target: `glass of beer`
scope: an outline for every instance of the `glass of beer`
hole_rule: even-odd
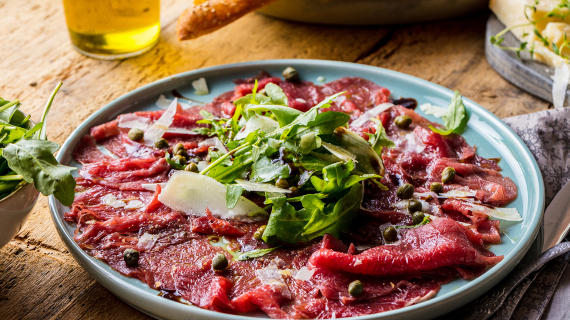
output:
[[[160,30],[160,0],[63,0],[66,18],[72,44],[81,53],[90,57],[109,60],[122,59],[139,55],[149,50],[158,42]]]

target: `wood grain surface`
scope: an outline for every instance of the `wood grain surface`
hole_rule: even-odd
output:
[[[167,76],[198,68],[228,63],[265,59],[294,58],[328,59],[361,63],[395,70],[422,78],[460,92],[502,118],[552,108],[550,104],[521,91],[504,80],[490,68],[484,56],[485,24],[489,13],[440,22],[393,27],[328,27],[299,24],[276,20],[253,13],[214,33],[192,41],[178,42],[175,35],[176,19],[191,1],[162,0],[162,29],[160,43],[149,52],[139,57],[121,61],[100,61],[85,57],[73,50],[69,41],[61,2],[37,0],[0,0],[0,40],[0,96],[6,99],[18,99],[24,103],[22,110],[37,120],[49,94],[58,80],[64,82],[48,118],[48,135],[51,140],[62,143],[77,125],[92,113],[114,99],[136,88]],[[25,227],[7,246],[0,250],[0,319],[144,319],[148,317],[120,301],[94,280],[74,261],[59,238],[50,217],[46,197],[41,197]]]

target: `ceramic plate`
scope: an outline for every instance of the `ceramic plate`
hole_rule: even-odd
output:
[[[368,0],[280,0],[262,8],[257,12],[277,18],[300,22],[330,25],[384,25],[413,23],[445,19],[483,11],[488,7],[489,0]]]
[[[496,284],[510,272],[525,254],[531,245],[539,229],[544,203],[544,187],[539,169],[529,150],[514,132],[497,117],[472,101],[463,99],[470,117],[467,129],[463,135],[470,145],[476,145],[478,154],[487,158],[501,158],[502,173],[512,179],[518,187],[518,198],[508,206],[517,208],[524,220],[518,223],[501,221],[502,244],[491,246],[491,251],[498,255],[505,255],[504,260],[473,281],[457,280],[443,286],[435,298],[417,305],[383,313],[358,317],[353,319],[427,319],[436,317],[459,307],[478,297]],[[138,110],[156,110],[155,102],[161,93],[172,99],[172,90],[175,89],[184,96],[203,101],[209,101],[234,87],[233,79],[251,77],[263,69],[274,75],[280,75],[282,70],[289,66],[295,67],[305,80],[316,82],[317,77],[325,77],[327,82],[346,76],[363,77],[389,89],[394,97],[414,97],[419,104],[428,103],[446,107],[454,94],[450,90],[421,79],[385,69],[350,63],[314,60],[267,60],[220,66],[191,71],[163,79],[135,90],[115,100],[92,115],[73,132],[62,147],[57,157],[61,163],[78,166],[73,160],[71,154],[76,145],[91,127],[113,120],[117,115]],[[248,317],[218,313],[175,302],[158,296],[158,291],[149,288],[146,283],[124,276],[113,270],[105,263],[86,254],[73,240],[75,225],[63,220],[63,214],[69,210],[50,196],[49,202],[53,220],[61,237],[78,263],[105,287],[127,303],[154,317],[166,319],[247,319]],[[201,77],[206,77],[211,93],[205,96],[194,96],[191,82]],[[431,116],[426,117],[433,121],[442,121]],[[418,112],[425,116],[418,108]]]

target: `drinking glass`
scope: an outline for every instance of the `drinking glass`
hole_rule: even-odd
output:
[[[160,30],[160,0],[63,0],[66,19],[72,44],[76,50],[83,54],[94,58],[110,60],[127,58],[139,55],[149,50],[158,42]]]

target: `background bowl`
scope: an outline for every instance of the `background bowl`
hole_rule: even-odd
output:
[[[39,192],[35,189],[34,185],[23,182],[15,190],[15,191],[0,201],[0,249],[4,246],[20,231],[27,220],[38,198]],[[16,111],[19,113],[16,116],[23,119],[27,116],[20,111]],[[28,121],[28,127],[35,125],[32,121]]]
[[[334,25],[383,25],[411,23],[443,19],[460,16],[485,10],[488,5],[489,0],[281,0],[261,8],[258,12],[272,17],[300,22]]]

